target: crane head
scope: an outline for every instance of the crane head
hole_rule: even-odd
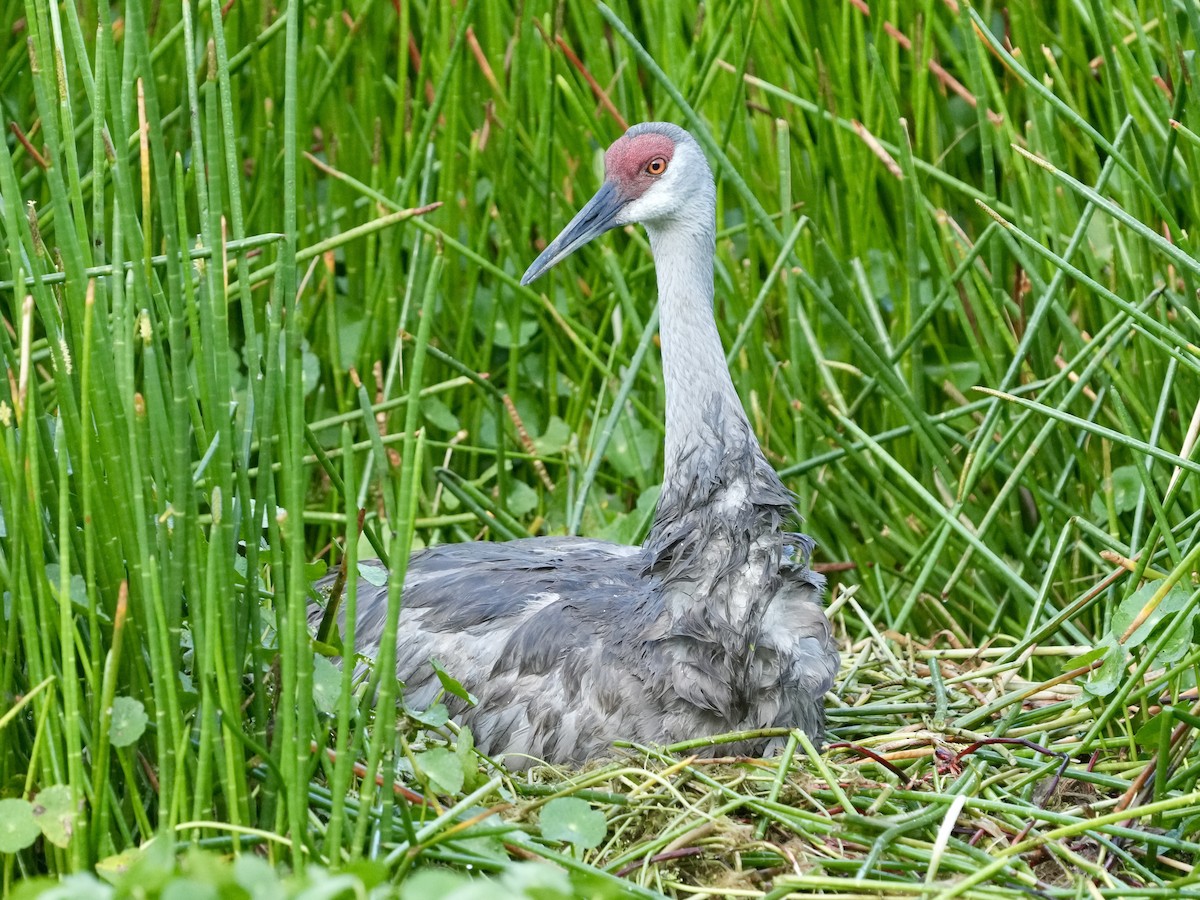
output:
[[[687,131],[670,123],[642,123],[632,127],[608,149],[605,155],[605,182],[592,198],[528,268],[521,280],[522,285],[527,285],[579,248],[614,227],[634,223],[652,224],[698,215],[693,209],[696,203],[707,201],[711,210],[714,190],[711,171],[697,143]]]

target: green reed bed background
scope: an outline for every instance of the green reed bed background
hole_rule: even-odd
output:
[[[347,874],[295,874],[288,889],[483,890],[490,896],[884,893],[908,896],[1181,896],[1200,848],[1196,701],[1200,333],[1196,299],[1200,97],[1195,80],[1200,8],[1188,2],[642,3],[163,3],[0,3],[0,879],[92,871],[155,894],[175,877],[237,897],[315,862]],[[643,748],[613,767],[517,779],[485,767],[438,712],[398,709],[394,679],[362,687],[315,652],[305,623],[312,581],[343,555],[388,557],[393,617],[410,547],[444,541],[572,532],[636,543],[647,529],[660,478],[663,410],[651,260],[641,231],[610,235],[531,290],[517,284],[526,265],[600,183],[602,150],[631,123],[651,118],[689,126],[713,161],[719,185],[716,313],[735,382],[768,455],[794,489],[831,579],[834,617],[848,647],[826,758],[805,758],[798,735],[782,760],[706,768]],[[397,780],[441,801],[422,805],[387,787]],[[1057,771],[1080,791],[1063,798]]]

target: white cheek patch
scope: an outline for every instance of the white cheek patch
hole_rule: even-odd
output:
[[[680,203],[680,179],[677,169],[669,168],[666,174],[656,181],[638,198],[626,204],[619,217],[619,224],[627,224],[635,222],[650,222],[670,216],[677,210]]]

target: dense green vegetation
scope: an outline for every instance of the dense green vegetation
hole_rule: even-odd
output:
[[[847,890],[901,896],[1186,897],[1200,850],[1197,661],[1200,333],[1193,231],[1200,226],[1200,95],[1194,82],[1200,10],[1192,1],[1049,2],[633,3],[170,3],[0,3],[0,884],[87,871],[156,896],[170,882],[235,895],[392,889],[410,896],[807,895]],[[314,650],[304,619],[313,580],[344,554],[390,558],[394,604],[411,545],[572,531],[636,543],[647,529],[661,472],[662,397],[649,251],[642,231],[610,234],[529,290],[516,281],[529,261],[600,183],[602,150],[631,123],[651,118],[689,126],[706,149],[719,178],[718,316],[735,382],[766,450],[797,495],[831,581],[831,612],[846,649],[826,754],[808,754],[798,734],[780,760],[708,762],[644,747],[580,774],[542,768],[519,778],[488,766],[439,710],[396,710],[394,680],[380,679],[380,702]],[[103,893],[92,877],[63,884],[70,896]]]

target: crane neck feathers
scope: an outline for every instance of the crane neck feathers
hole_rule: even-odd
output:
[[[660,333],[666,405],[665,473],[660,507],[667,505],[694,505],[700,500],[695,491],[697,481],[720,479],[728,482],[726,489],[770,480],[789,496],[763,455],[730,375],[714,316],[714,244],[713,211],[704,196],[699,197],[695,214],[646,225],[656,266],[659,293]]]
[[[752,632],[765,609],[750,598],[761,596],[768,602],[779,567],[785,563],[786,547],[798,545],[785,528],[796,516],[795,499],[765,458],[733,384],[713,314],[713,214],[703,201],[694,216],[678,216],[667,222],[647,224],[656,265],[659,290],[660,332],[667,408],[664,481],[653,525],[645,544],[645,571],[667,587],[678,585],[682,606],[671,613],[673,618],[687,617],[686,605],[702,608],[701,595],[744,598],[745,604],[727,609],[713,625]],[[738,579],[745,590],[732,587]]]

